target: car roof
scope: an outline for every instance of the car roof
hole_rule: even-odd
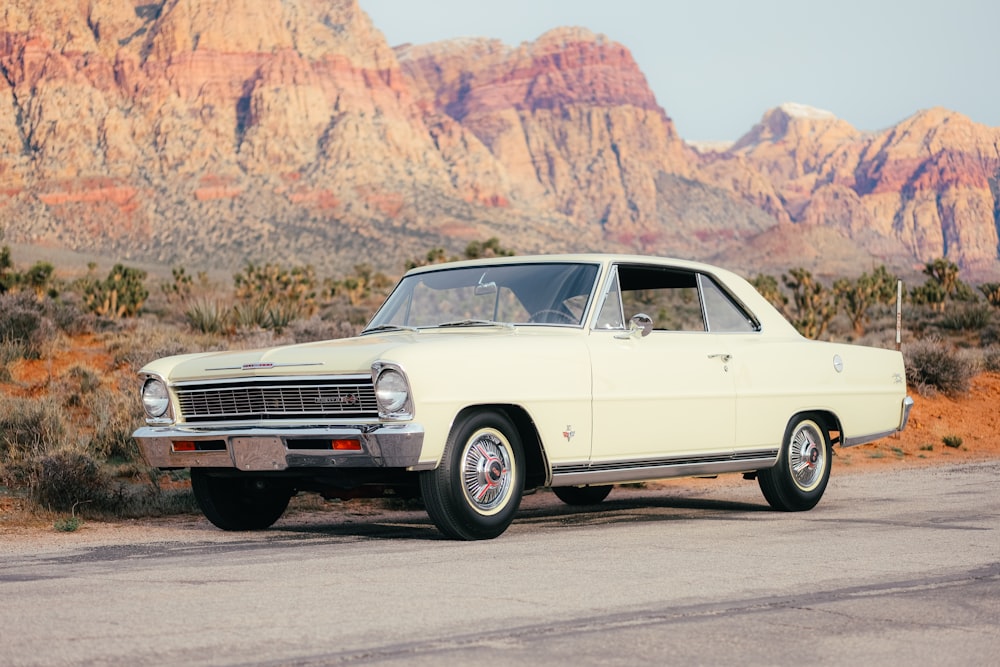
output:
[[[613,263],[626,263],[651,264],[696,270],[710,273],[728,272],[720,267],[699,262],[674,258],[645,255],[596,253],[581,253],[577,254],[549,254],[490,257],[427,265],[408,270],[408,274],[469,266],[549,262],[568,263],[578,262],[608,264]]]

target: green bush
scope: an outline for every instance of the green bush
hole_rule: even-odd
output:
[[[968,357],[961,354],[950,344],[934,339],[919,341],[904,347],[907,382],[921,393],[931,393],[937,390],[947,395],[956,395],[966,392],[977,367]]]
[[[943,443],[948,447],[956,449],[961,447],[963,443],[963,439],[959,436],[953,435],[947,435],[942,438]]]
[[[100,316],[111,318],[136,317],[150,294],[144,284],[147,275],[145,271],[120,264],[115,264],[104,281],[100,281],[88,276],[82,283],[82,292],[88,309]]]

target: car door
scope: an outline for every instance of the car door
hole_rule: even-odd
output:
[[[588,340],[592,366],[593,402],[592,464],[607,464],[617,461],[639,464],[730,453],[735,441],[735,387],[730,367],[729,338],[707,331],[698,273],[656,266],[623,264],[616,267],[606,289],[606,295]],[[647,336],[626,328],[627,319],[641,311],[650,317],[652,327]]]

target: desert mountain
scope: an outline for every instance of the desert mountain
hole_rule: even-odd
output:
[[[997,233],[1000,132],[941,109],[921,112],[882,133],[862,133],[824,111],[782,104],[726,150],[697,150],[682,141],[626,47],[582,28],[559,28],[518,47],[483,38],[392,48],[354,0],[11,0],[0,11],[0,226],[7,241],[68,248],[126,260],[236,267],[248,260],[311,263],[335,274],[364,261],[396,272],[403,261],[438,246],[454,250],[495,235],[518,252],[616,250],[716,259],[749,271],[826,262],[910,265],[945,255],[971,270],[999,269]]]

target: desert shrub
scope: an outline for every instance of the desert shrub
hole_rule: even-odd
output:
[[[113,357],[115,365],[125,365],[134,372],[151,361],[162,357],[204,351],[217,351],[223,349],[219,339],[209,335],[193,334],[189,331],[165,324],[158,320],[147,318],[139,318],[127,326],[107,335],[104,340],[105,347]]]
[[[11,375],[8,366],[13,362],[22,359],[28,358],[31,352],[28,344],[20,341],[9,339],[0,339],[0,381],[10,381]]]
[[[96,371],[79,365],[75,365],[65,372],[50,389],[51,395],[61,397],[62,404],[68,408],[90,408],[93,401],[92,395],[101,387],[101,377]]]
[[[185,319],[191,328],[201,333],[210,334],[226,334],[231,332],[235,324],[235,314],[231,307],[216,299],[200,299],[193,302],[185,311]]]
[[[349,322],[340,320],[336,321],[329,321],[314,317],[307,320],[298,320],[290,324],[287,332],[292,338],[295,343],[301,343],[324,340],[329,340],[350,337],[355,335],[359,332],[359,328]]]
[[[990,324],[992,317],[991,307],[983,304],[973,304],[954,309],[942,318],[939,323],[942,328],[957,331],[979,331],[984,329]]]
[[[921,393],[939,391],[947,395],[961,394],[967,391],[972,377],[976,371],[976,364],[967,356],[962,354],[951,345],[937,339],[928,339],[904,346],[907,382]]]
[[[43,348],[57,333],[53,322],[45,316],[45,307],[33,294],[26,292],[0,294],[0,340],[6,344],[5,357],[20,354],[25,358],[38,358]]]
[[[9,465],[32,460],[44,455],[53,450],[61,443],[66,434],[61,407],[51,400],[28,399],[0,396],[0,464]]]
[[[87,503],[97,510],[105,510],[111,507],[114,494],[114,481],[98,461],[86,454],[79,452],[62,451],[41,458],[35,463],[31,491],[32,499],[45,508],[56,511],[72,511],[78,504]]]
[[[963,443],[963,439],[959,436],[955,435],[945,435],[942,439],[944,445],[950,448],[956,449],[961,447]]]
[[[103,389],[96,393],[92,400],[91,415],[93,422],[93,434],[88,445],[88,450],[100,459],[108,461],[141,461],[141,455],[132,434],[137,426],[143,423],[144,414],[142,410],[137,388],[131,387],[113,391]]]
[[[249,263],[242,272],[234,276],[235,295],[239,304],[233,308],[238,325],[244,327],[257,327],[281,331],[294,319],[313,316],[317,309],[317,283],[313,267],[309,266],[286,268],[271,263],[260,266]]]
[[[988,347],[983,352],[983,364],[984,370],[992,372],[1000,372],[1000,348],[996,347]]]
[[[172,515],[201,512],[189,486],[165,489],[160,487],[154,480],[145,483],[119,483],[114,487],[113,506],[102,508],[104,513],[120,518],[131,518]]]
[[[83,310],[78,302],[77,298],[70,294],[55,300],[50,299],[45,302],[46,308],[46,313],[60,330],[70,335],[80,335],[94,331],[96,318],[94,314]]]

